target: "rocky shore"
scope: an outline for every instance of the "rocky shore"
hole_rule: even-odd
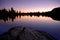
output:
[[[47,33],[42,31],[39,31],[27,28],[23,27],[15,27],[13,28],[12,28],[7,32],[1,35],[0,36],[0,40],[56,40],[56,39]]]

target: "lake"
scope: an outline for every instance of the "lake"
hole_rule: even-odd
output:
[[[8,31],[9,29],[16,26],[20,26],[28,28],[31,28],[35,30],[43,31],[48,33],[54,37],[58,40],[60,40],[60,21],[54,20],[50,17],[42,16],[34,16],[24,15],[26,16],[22,15],[24,16],[17,16],[13,19],[7,18],[9,19],[4,21],[3,19],[0,19],[0,34],[1,34]]]

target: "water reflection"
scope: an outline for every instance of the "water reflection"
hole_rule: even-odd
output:
[[[41,17],[47,17],[57,21],[60,21],[60,18],[58,17],[51,17],[40,15],[38,16],[34,15],[21,15],[19,16],[8,17],[0,17],[0,21],[3,20],[5,22],[11,20],[9,21],[15,22],[13,21],[17,18],[21,19],[22,16],[28,16],[26,17],[30,16],[32,18],[34,16],[35,17],[39,17],[37,18]],[[45,19],[46,19],[47,18],[45,18]]]
[[[13,20],[13,21],[12,23],[12,18],[7,17],[9,18],[5,21],[3,20],[4,19],[0,20],[0,34],[1,34],[8,31],[9,29],[16,26],[20,26],[30,28],[37,30],[43,31],[47,32],[56,38],[59,39],[60,35],[60,31],[59,33],[60,29],[60,21],[56,21],[51,18],[52,17],[41,16],[37,17],[39,16],[32,16],[28,15],[30,16],[25,15],[21,16],[15,16]]]
[[[52,35],[56,38],[60,40],[59,36],[60,38],[60,13],[59,15],[60,11],[56,10],[55,9],[50,12],[44,13],[38,13],[40,12],[36,13],[18,13],[20,14],[15,13],[13,9],[12,10],[11,12],[6,12],[6,10],[4,9],[0,16],[0,34],[1,34],[8,31],[9,29],[16,26],[20,26],[30,28],[37,30],[43,31],[47,32]],[[60,9],[60,8],[59,7],[59,9]],[[59,13],[58,14],[58,12],[59,12]],[[2,15],[2,13],[3,13],[3,14]]]
[[[21,16],[28,16],[33,17],[31,16],[41,17],[39,16],[45,17],[43,16],[48,17],[49,17],[53,19],[54,20],[60,21],[60,7],[56,8],[52,9],[54,10],[48,12],[44,12],[40,13],[41,12],[36,12],[24,13],[18,12],[20,13],[16,12],[15,11],[12,7],[11,10],[8,11],[5,9],[0,10],[0,20],[2,20],[6,22],[6,21],[11,20],[13,22],[15,18],[19,16],[21,19]]]

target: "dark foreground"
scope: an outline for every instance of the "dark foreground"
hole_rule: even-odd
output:
[[[56,40],[56,39],[52,37],[52,36],[45,32],[34,30],[28,28],[20,27],[16,27],[12,28],[7,32],[1,35],[0,36],[0,40]]]

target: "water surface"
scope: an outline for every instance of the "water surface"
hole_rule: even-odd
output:
[[[53,36],[54,37],[58,40],[60,40],[59,36],[60,38],[60,21],[53,20],[51,17],[39,16],[17,16],[13,19],[7,18],[9,19],[5,21],[2,19],[0,19],[0,34],[1,34],[8,31],[9,29],[16,26],[20,26],[30,28],[37,30],[46,32]]]

